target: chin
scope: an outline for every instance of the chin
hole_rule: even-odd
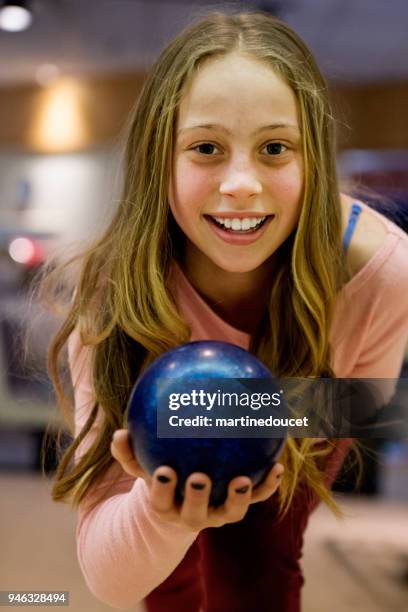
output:
[[[266,260],[254,261],[248,261],[248,259],[244,259],[240,260],[234,259],[236,260],[213,260],[213,263],[219,268],[225,272],[240,274],[249,273],[257,269],[264,264]]]

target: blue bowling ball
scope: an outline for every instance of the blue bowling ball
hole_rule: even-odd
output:
[[[159,438],[157,434],[157,418],[160,411],[168,410],[168,402],[163,401],[169,390],[166,381],[174,385],[174,379],[231,379],[241,379],[245,378],[273,380],[273,375],[265,365],[249,352],[232,344],[218,341],[197,341],[181,345],[164,353],[145,370],[134,386],[128,403],[127,418],[132,448],[141,466],[151,474],[160,465],[168,465],[176,471],[178,478],[176,501],[181,502],[186,479],[193,472],[204,472],[213,480],[209,505],[218,506],[224,502],[227,496],[228,483],[235,477],[244,475],[250,477],[255,487],[263,480],[273,465],[284,443],[284,438],[217,437]]]

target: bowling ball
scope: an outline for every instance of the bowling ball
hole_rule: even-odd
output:
[[[160,410],[168,410],[169,385],[174,384],[174,379],[227,379],[248,378],[273,380],[273,375],[261,361],[247,351],[232,344],[218,341],[197,341],[181,345],[164,353],[147,368],[136,383],[131,393],[127,410],[128,426],[132,448],[141,466],[151,474],[161,465],[168,465],[176,471],[178,478],[175,501],[181,502],[186,478],[193,472],[204,472],[213,480],[209,504],[214,507],[223,503],[227,496],[228,483],[235,477],[244,475],[250,477],[254,487],[263,480],[273,465],[283,445],[284,438],[251,438],[211,437],[167,438],[157,437],[157,417]]]

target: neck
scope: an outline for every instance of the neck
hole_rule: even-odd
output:
[[[277,263],[271,258],[255,270],[244,272],[231,272],[223,270],[207,258],[195,257],[190,252],[183,260],[182,267],[185,274],[191,284],[216,314],[235,328],[250,334],[255,332],[261,320],[268,302],[274,270]]]

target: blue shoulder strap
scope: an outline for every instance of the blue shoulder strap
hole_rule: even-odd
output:
[[[359,216],[362,210],[362,208],[359,204],[353,203],[351,209],[347,227],[344,235],[343,242],[343,248],[344,252],[347,250],[353,233]]]

